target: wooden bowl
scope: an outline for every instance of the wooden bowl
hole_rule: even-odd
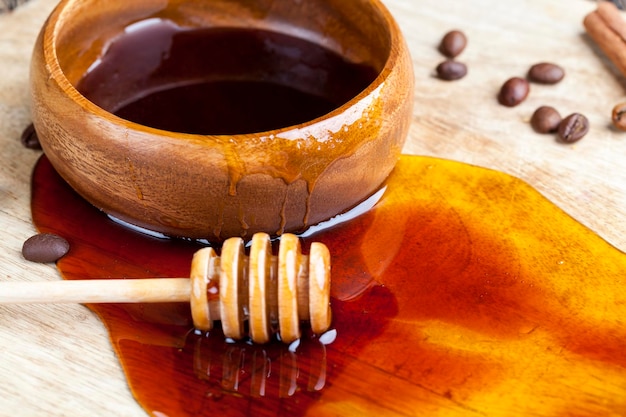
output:
[[[385,7],[377,0],[310,0],[299,2],[281,2],[217,0],[196,2],[149,0],[122,2],[64,0],[58,5],[44,25],[34,48],[31,70],[32,109],[34,123],[45,153],[61,176],[85,199],[109,215],[134,225],[171,236],[206,239],[216,241],[235,236],[249,237],[259,230],[274,235],[299,231],[353,208],[381,187],[396,163],[408,132],[413,102],[413,71],[408,49],[397,25]],[[371,66],[378,74],[371,84],[334,110],[310,121],[265,132],[228,135],[183,134],[150,127],[123,119],[88,100],[75,88],[92,65],[100,58],[107,43],[131,24],[152,17],[170,20],[186,29],[216,26],[269,30],[307,39],[336,52],[351,62]]]

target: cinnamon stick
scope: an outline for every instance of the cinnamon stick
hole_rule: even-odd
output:
[[[600,16],[612,30],[624,40],[626,40],[626,21],[622,15],[621,12],[613,2],[607,1],[600,1],[597,6],[597,11]]]
[[[598,4],[597,9],[586,16],[583,21],[583,25],[589,35],[602,51],[611,61],[624,76],[626,76],[626,21],[617,7],[611,2],[607,1],[603,1]]]

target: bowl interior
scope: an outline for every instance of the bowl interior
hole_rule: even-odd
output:
[[[167,78],[200,79],[210,72],[215,76],[232,79],[253,78],[288,86],[311,96],[325,98],[330,104],[295,118],[286,117],[273,123],[258,124],[240,132],[228,130],[204,131],[191,128],[184,133],[215,134],[251,133],[296,125],[312,120],[341,106],[364,90],[384,68],[391,51],[391,33],[380,4],[372,1],[327,1],[311,0],[299,2],[237,1],[153,1],[128,2],[122,6],[117,2],[70,2],[62,11],[55,27],[54,48],[60,70],[72,86],[104,110],[114,113],[135,98],[155,89]],[[303,49],[292,41],[282,45],[276,39],[262,38],[248,43],[224,39],[204,43],[201,50],[205,53],[177,54],[166,63],[159,58],[169,54],[172,47],[183,33],[205,28],[226,28],[262,32],[269,31],[308,42],[334,54],[352,66],[338,76],[333,66],[317,56],[325,53]],[[114,66],[106,66],[101,60],[120,38],[147,38],[135,45],[137,51],[118,59]],[[264,59],[264,55],[276,45],[282,48],[279,58]],[[265,108],[275,108],[274,114],[286,114],[290,108],[276,108],[280,100],[265,105]],[[166,124],[154,126],[165,130],[182,131]],[[149,121],[123,116],[129,120],[149,125]],[[254,96],[238,103],[262,101]],[[258,113],[262,105],[242,113]],[[267,120],[273,113],[269,111],[259,117]],[[145,29],[149,24],[157,28],[150,32]],[[146,33],[134,35],[140,28]],[[238,52],[239,59],[230,59]],[[256,54],[255,49],[264,49]]]

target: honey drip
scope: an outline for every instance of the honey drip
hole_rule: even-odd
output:
[[[193,332],[188,305],[89,305],[106,324],[135,399],[152,415],[184,416],[357,415],[526,415],[593,416],[626,414],[626,279],[626,257],[521,181],[504,174],[472,166],[432,158],[403,156],[387,183],[384,195],[374,207],[357,218],[303,238],[303,251],[313,239],[328,245],[333,260],[332,285],[333,329],[319,338],[305,333],[299,343],[287,347],[280,343],[258,345],[225,342],[218,327],[209,334]],[[57,263],[65,279],[186,276],[197,243],[148,237],[120,226],[82,200],[58,177],[44,156],[34,170],[32,207],[34,222],[41,231],[59,233],[71,242],[71,252]]]

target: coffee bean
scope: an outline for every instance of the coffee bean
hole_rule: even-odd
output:
[[[467,69],[466,65],[460,62],[451,60],[446,60],[438,65],[436,68],[437,75],[440,79],[449,81],[453,80],[457,80],[464,77],[467,73]]]
[[[548,106],[541,106],[535,110],[531,118],[530,123],[532,127],[536,132],[541,133],[547,133],[556,132],[562,120],[562,118],[558,111],[552,107]]]
[[[558,135],[561,141],[568,143],[573,143],[578,141],[584,137],[589,131],[589,121],[584,115],[577,113],[573,113],[562,120],[558,129]]]
[[[41,150],[41,145],[38,136],[33,124],[32,123],[26,127],[23,132],[21,136],[20,140],[23,146],[29,149]]]
[[[68,241],[62,237],[51,233],[40,233],[28,238],[24,243],[22,249],[22,254],[25,259],[33,262],[46,263],[50,263],[55,262],[66,254],[70,248]]]
[[[467,39],[464,33],[460,31],[456,30],[452,30],[444,35],[442,39],[439,47],[439,51],[444,55],[450,58],[453,58],[459,55],[465,48],[467,44]]]
[[[546,62],[536,64],[530,67],[527,76],[530,81],[543,84],[555,84],[562,80],[565,74],[565,72],[562,67],[552,63],[544,63]]]
[[[29,0],[2,0],[4,1],[0,1],[0,15],[6,12],[11,12],[16,9],[16,8],[22,4],[27,2]]]
[[[612,114],[612,122],[615,127],[621,130],[626,131],[626,103],[620,103],[613,107]]]
[[[512,107],[521,103],[528,96],[529,90],[529,84],[526,79],[518,77],[513,77],[506,81],[502,86],[498,95],[498,99],[499,103],[505,106]]]

